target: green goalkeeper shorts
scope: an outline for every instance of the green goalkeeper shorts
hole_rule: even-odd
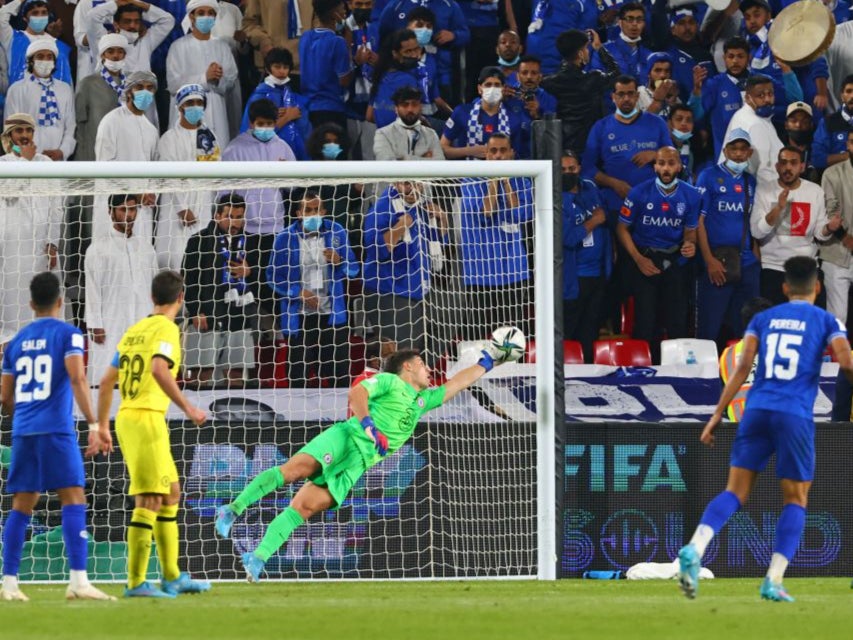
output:
[[[322,469],[315,475],[308,479],[316,485],[326,487],[335,501],[335,509],[341,505],[357,482],[368,468],[358,447],[350,436],[349,427],[344,423],[336,423],[308,442],[298,453],[305,453],[318,461]]]

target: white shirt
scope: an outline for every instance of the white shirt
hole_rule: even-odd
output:
[[[36,126],[34,140],[38,150],[57,149],[61,150],[66,161],[72,155],[76,147],[76,116],[73,89],[68,83],[54,79],[52,88],[55,96],[60,117],[52,126]],[[26,74],[24,78],[12,84],[8,91],[4,108],[6,117],[15,113],[28,113],[38,122],[43,89],[41,83],[30,80],[30,74]]]
[[[326,279],[326,270],[328,263],[324,255],[325,245],[322,235],[318,234],[311,234],[300,237],[300,264],[302,271],[302,283],[304,288],[314,293],[318,297],[320,302],[317,309],[310,308],[306,306],[303,307],[303,313],[312,313],[327,314],[331,312],[330,300],[327,294]]]
[[[826,241],[831,235],[823,235],[828,219],[825,206],[825,195],[823,189],[817,185],[802,179],[797,189],[790,190],[787,205],[775,226],[770,226],[766,221],[766,216],[776,204],[783,187],[779,185],[778,181],[759,183],[757,190],[750,222],[752,235],[758,241],[761,248],[761,268],[784,271],[784,261],[795,256],[806,256],[815,258],[819,249],[815,241]]]
[[[126,104],[109,112],[101,121],[98,127],[95,145],[95,157],[97,161],[152,161],[156,159],[156,151],[159,139],[159,132],[144,115],[135,115]]]
[[[775,166],[778,158],[778,154],[784,145],[779,138],[770,118],[761,118],[757,116],[753,108],[745,103],[733,116],[729,123],[726,133],[738,128],[747,131],[750,135],[753,152],[749,162],[748,171],[757,177],[759,186],[764,181],[775,184],[778,178]],[[722,164],[726,159],[722,149],[717,162]]]

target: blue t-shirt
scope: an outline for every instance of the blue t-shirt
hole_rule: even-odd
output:
[[[612,40],[607,42],[604,46],[616,62],[622,74],[630,75],[636,79],[640,87],[648,84],[648,69],[647,60],[652,51],[641,44],[634,48],[624,41],[618,35]],[[607,70],[597,52],[593,52],[589,66],[593,69]]]
[[[267,99],[273,102],[276,108],[300,107],[301,117],[276,129],[276,134],[290,146],[298,160],[309,160],[304,142],[310,134],[311,126],[308,116],[308,105],[304,97],[291,90],[288,85],[280,86],[271,86],[265,82],[261,82],[247,100],[240,126],[240,134],[250,129],[249,115],[249,106],[254,102],[261,99]]]
[[[812,420],[824,351],[835,337],[847,337],[845,326],[828,312],[804,301],[794,301],[773,307],[756,315],[747,328],[745,334],[754,336],[758,341],[757,367],[747,401],[747,410],[756,409],[778,411]]]
[[[849,132],[853,129],[853,116],[848,122],[843,116],[846,112],[843,107],[840,111],[821,120],[816,129],[812,146],[812,160],[815,167],[823,169],[827,167],[829,155],[844,153]]]
[[[436,79],[437,75],[434,58],[429,57],[412,70],[390,69],[380,80],[375,95],[371,101],[374,111],[374,116],[376,127],[381,128],[393,123],[397,117],[394,103],[392,97],[397,90],[407,86],[417,88],[421,93],[421,100],[424,107],[422,112],[426,115],[432,115],[435,111],[434,102],[439,96]]]
[[[540,57],[542,64],[542,73],[546,75],[557,72],[562,64],[562,58],[556,48],[556,40],[560,34],[569,29],[584,29],[593,28],[597,25],[598,14],[594,2],[579,0],[539,0],[534,6],[533,18],[542,19],[542,25],[538,30],[528,33],[524,48],[528,54]]]
[[[557,101],[555,97],[539,86],[534,92],[536,99],[539,104],[539,115],[543,118],[548,115],[556,115]],[[521,87],[517,72],[513,72],[506,79],[506,85],[520,91]]]
[[[605,246],[609,245],[609,231],[606,225],[599,225],[588,235],[582,225],[591,218],[596,209],[604,209],[598,188],[591,180],[580,180],[578,193],[563,192],[564,245],[571,246],[577,252],[576,261],[577,275],[581,277],[594,277],[606,275],[607,271]]]
[[[663,119],[656,115],[644,112],[631,123],[627,124],[618,121],[615,116],[607,116],[597,121],[593,126],[588,137],[582,163],[582,174],[584,178],[593,179],[598,170],[612,177],[625,181],[632,186],[655,177],[653,162],[638,168],[631,160],[638,152],[658,149],[673,144],[667,124]],[[601,190],[608,213],[619,209],[621,200],[615,192],[607,187]]]
[[[299,47],[301,90],[308,102],[309,111],[345,111],[344,97],[346,93],[339,80],[353,69],[346,40],[329,29],[323,28],[306,30],[300,38]]]
[[[631,189],[620,211],[619,221],[631,227],[634,244],[639,248],[648,248],[668,250],[682,243],[685,229],[693,229],[697,228],[701,196],[696,188],[680,180],[672,192],[666,193],[658,187],[654,178]]]
[[[53,433],[75,434],[73,414],[73,395],[69,377],[65,365],[65,358],[71,356],[84,356],[84,338],[79,329],[54,318],[40,318],[23,328],[8,344],[3,355],[2,374],[14,376],[14,414],[11,433],[16,437]]]
[[[501,101],[506,113],[509,131],[503,131],[510,135],[511,145],[515,152],[516,159],[525,159],[530,157],[530,126],[531,120],[521,101],[514,99]],[[470,120],[473,103],[461,105],[455,108],[450,118],[446,122],[442,135],[451,141],[452,146],[457,147],[469,146],[468,139],[468,130],[471,125]],[[489,115],[481,108],[478,120],[481,128],[475,144],[485,144],[490,134],[501,131],[500,122],[500,114]]]
[[[727,73],[721,73],[705,80],[702,89],[702,106],[705,114],[710,120],[711,129],[714,145],[714,157],[719,157],[728,125],[735,112],[743,106],[741,85],[745,82],[746,78],[739,80]]]
[[[701,206],[700,213],[704,218],[704,225],[711,249],[721,246],[741,246],[741,262],[744,267],[754,264],[758,261],[750,247],[749,219],[754,201],[756,185],[755,176],[745,172],[740,176],[736,176],[722,165],[716,165],[701,172],[697,180],[696,188],[701,192]],[[744,236],[744,207],[748,200],[750,209],[746,214],[746,232]],[[744,182],[749,196],[744,194]]]

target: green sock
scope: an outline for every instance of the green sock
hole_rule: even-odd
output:
[[[270,493],[284,485],[284,478],[279,467],[277,466],[268,469],[260,473],[251,481],[231,504],[230,508],[239,516],[251,505]]]
[[[293,507],[287,507],[284,511],[275,518],[270,524],[261,542],[253,554],[260,558],[265,562],[285,543],[295,529],[304,522],[302,517]]]

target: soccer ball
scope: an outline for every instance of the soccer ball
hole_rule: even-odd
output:
[[[520,360],[524,355],[526,348],[526,339],[522,331],[516,327],[508,326],[495,329],[491,337],[491,345],[498,351],[500,362],[514,362]]]

